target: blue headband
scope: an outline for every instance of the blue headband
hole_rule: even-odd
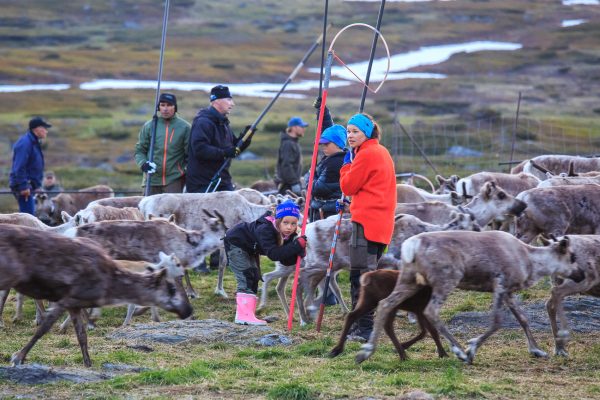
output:
[[[299,219],[300,215],[300,211],[298,205],[291,200],[287,200],[276,207],[276,220],[284,217],[289,216],[295,217]]]
[[[369,118],[362,114],[356,114],[351,117],[348,121],[347,125],[353,125],[360,129],[370,140],[374,126],[373,122]]]

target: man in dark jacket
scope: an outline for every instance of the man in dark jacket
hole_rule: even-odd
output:
[[[29,130],[17,140],[13,147],[13,160],[9,180],[10,187],[18,201],[19,205],[19,211],[25,213],[35,215],[35,209],[34,192],[39,191],[42,185],[44,165],[44,159],[41,147],[41,141],[47,137],[48,129],[52,126],[39,117],[34,117],[29,122]]]
[[[276,181],[278,184],[278,190],[280,194],[285,194],[288,189],[300,196],[301,193],[300,179],[302,175],[302,158],[301,149],[298,140],[304,136],[306,128],[309,124],[305,122],[299,117],[292,117],[289,121],[285,132],[281,132],[280,136],[281,140],[279,150],[276,175]]]
[[[235,105],[228,87],[221,85],[211,88],[210,101],[210,106],[200,110],[194,119],[192,124],[189,148],[189,155],[186,186],[188,193],[201,193],[206,192],[214,175],[225,161],[228,160],[228,165],[220,172],[220,182],[216,187],[216,191],[230,191],[234,189],[229,169],[229,159],[234,158],[249,146],[251,140],[247,140],[241,148],[235,147],[238,140],[231,129],[228,116]],[[215,184],[210,188],[212,192]]]

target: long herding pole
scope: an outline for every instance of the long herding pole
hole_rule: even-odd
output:
[[[519,116],[521,99],[522,95],[521,91],[519,91],[519,94],[515,120],[513,133],[511,147],[510,160],[508,168],[508,172],[510,173],[512,163],[514,154],[514,150],[515,146],[516,138],[517,133]]]
[[[328,0],[325,0],[324,12],[323,25],[322,37],[321,56],[320,75],[319,86],[318,97],[321,98],[322,94],[323,80],[324,76],[323,75],[324,71],[325,59],[326,50],[325,52],[326,42],[326,33],[328,25],[327,26],[328,14]]]
[[[158,102],[160,94],[160,86],[162,77],[163,61],[168,18],[169,6],[169,0],[165,0],[165,5],[162,29],[161,45],[158,75],[157,80],[157,86],[154,106],[153,127],[147,159],[151,162],[153,162],[154,151],[158,119]],[[147,172],[146,184],[144,194],[146,196],[150,195],[151,179],[151,173]]]
[[[326,274],[325,284],[318,315],[316,323],[316,331],[320,332],[322,321],[324,314],[326,299],[328,295],[331,276],[339,231],[344,210],[342,208],[338,213],[334,234],[331,245],[328,266]],[[376,50],[385,4],[385,0],[382,0],[380,6],[377,22],[371,49],[369,61],[362,93],[361,100],[358,112],[363,113],[372,66]],[[344,195],[342,192],[341,199],[343,203]]]
[[[331,74],[331,68],[333,61],[333,50],[330,49],[327,56],[324,79],[323,80],[322,97],[313,150],[313,155],[311,161],[310,173],[304,209],[304,214],[300,235],[304,235],[306,230],[306,221],[308,217],[312,192],[313,181],[320,137],[322,130],[322,126],[324,117],[330,78]],[[291,300],[288,318],[288,330],[292,330],[294,310],[300,268],[301,258],[299,255],[297,258],[294,279],[292,289]]]
[[[380,6],[376,27],[376,29],[372,43],[370,57],[365,81],[365,85],[363,88],[359,109],[359,113],[362,113],[364,109],[364,105],[368,88],[370,77],[372,65],[375,54],[383,15],[385,6],[385,0],[382,0]]]
[[[252,124],[235,145],[239,149],[246,141],[250,139],[256,130],[256,128],[265,115],[266,115],[276,101],[285,90],[288,85],[296,76],[305,64],[306,62],[318,46],[323,41],[324,34],[321,34],[305,54],[301,60],[284,83],[281,88],[271,100]],[[208,193],[216,191],[220,182],[220,175],[224,168],[225,168],[232,159],[226,159],[221,166],[216,172],[212,178],[205,192]]]

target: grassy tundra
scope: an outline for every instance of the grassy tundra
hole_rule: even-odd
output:
[[[569,347],[570,358],[533,359],[523,347],[524,337],[520,329],[501,329],[481,351],[474,365],[468,366],[454,358],[438,359],[433,341],[429,337],[411,348],[408,361],[400,362],[387,337],[374,357],[358,367],[353,359],[360,346],[356,343],[348,343],[345,353],[332,360],[326,356],[337,340],[343,317],[337,307],[327,307],[321,335],[316,333],[313,325],[301,329],[296,322],[292,333],[287,332],[286,317],[277,301],[273,284],[269,293],[271,306],[261,315],[277,315],[281,319],[271,324],[275,329],[292,337],[294,342],[291,346],[270,348],[232,345],[216,341],[208,344],[171,345],[152,343],[153,352],[148,353],[128,348],[123,341],[108,340],[106,336],[121,325],[126,307],[105,310],[96,330],[89,331],[89,347],[94,370],[101,371],[101,365],[106,362],[148,367],[149,371],[122,376],[108,381],[84,385],[68,383],[49,385],[24,386],[0,380],[0,396],[35,395],[53,398],[89,397],[94,398],[170,398],[186,396],[215,399],[223,398],[318,399],[375,397],[380,398],[393,398],[410,391],[423,390],[439,398],[523,399],[528,398],[597,398],[600,394],[600,334],[575,334]],[[81,367],[81,354],[72,331],[60,336],[55,329],[29,353],[28,362],[60,367]],[[197,319],[217,318],[232,321],[235,308],[233,297],[225,300],[211,295],[216,277],[214,271],[210,276],[193,279],[202,296],[192,301]],[[24,321],[15,325],[10,323],[11,307],[9,303],[5,313],[6,325],[0,345],[0,356],[7,365],[10,357],[31,335],[34,312],[33,303],[26,303]],[[460,311],[487,311],[491,299],[487,294],[455,292],[443,308],[442,317],[447,320]],[[549,289],[545,282],[521,294],[525,302],[547,299]],[[395,322],[401,340],[415,334],[416,327],[403,319]],[[553,348],[551,331],[533,331],[542,348],[549,351]],[[462,342],[485,329],[466,326],[457,336]],[[224,286],[230,292],[235,288],[234,277],[228,272]],[[348,299],[348,275],[343,273],[339,283]],[[134,318],[134,323],[148,323],[147,315]],[[175,318],[161,311],[161,319],[168,320]],[[265,262],[265,272],[273,268],[271,262]]]

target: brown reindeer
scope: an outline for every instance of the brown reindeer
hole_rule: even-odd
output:
[[[33,346],[53,325],[64,312],[68,311],[73,321],[85,366],[91,366],[91,360],[88,352],[86,327],[82,317],[82,309],[116,304],[129,303],[158,306],[183,318],[189,317],[193,311],[181,284],[177,284],[176,278],[183,276],[183,270],[179,268],[164,269],[153,274],[139,274],[119,268],[103,249],[89,239],[71,239],[60,235],[25,227],[2,225],[0,229],[0,290],[12,288],[35,299],[46,299],[55,303],[53,307],[28,343],[11,357],[12,365],[22,364]]]
[[[426,331],[430,333],[436,345],[438,354],[440,358],[448,356],[441,343],[438,332],[424,316],[423,312],[430,299],[432,289],[426,285],[416,294],[398,305],[395,310],[389,313],[384,325],[385,332],[393,343],[401,359],[406,360],[405,350],[425,337]],[[353,323],[367,313],[375,309],[380,301],[392,293],[400,272],[396,270],[378,270],[364,273],[360,278],[361,284],[358,302],[354,310],[346,315],[343,328],[338,343],[329,353],[332,358],[343,352],[347,335]],[[393,325],[395,314],[398,309],[413,312],[416,316],[421,330],[418,335],[404,343],[399,342],[394,332]]]

